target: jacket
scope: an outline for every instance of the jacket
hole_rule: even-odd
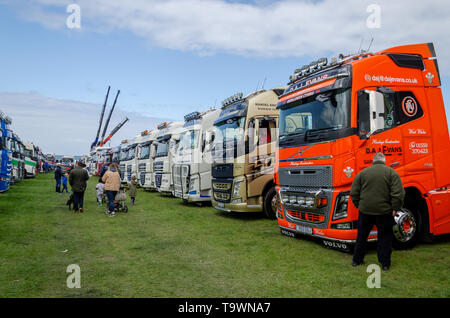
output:
[[[70,173],[69,176],[69,183],[72,187],[72,191],[77,192],[83,192],[86,190],[87,182],[88,178],[89,180],[89,176],[86,170],[82,168],[77,166],[78,167],[73,168]]]
[[[396,211],[401,209],[404,201],[405,193],[401,179],[397,172],[390,167],[386,166],[384,162],[376,161],[371,166],[361,171],[355,178],[352,184],[350,192],[351,199],[353,203],[362,213],[372,215],[382,215]]]
[[[108,169],[103,176],[101,180],[105,183],[105,191],[119,191],[121,183],[120,175],[118,171],[116,169],[110,170],[112,169]]]
[[[130,197],[136,197],[137,191],[137,182],[132,181],[128,183],[128,190],[129,188],[128,192]]]
[[[54,175],[55,180],[61,180],[61,179],[63,175],[61,167],[58,166],[55,170]]]

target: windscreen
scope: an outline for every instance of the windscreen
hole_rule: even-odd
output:
[[[292,103],[292,105],[288,105],[280,110],[279,130],[280,136],[280,140],[284,137],[291,135],[301,134],[310,131],[325,129],[329,128],[340,129],[350,127],[350,99],[351,89],[341,89],[333,90],[318,94]]]

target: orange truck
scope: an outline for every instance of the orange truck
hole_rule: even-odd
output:
[[[362,52],[349,56],[340,55],[329,60],[323,58],[297,69],[290,79],[289,86],[279,98],[277,106],[280,110],[279,125],[279,143],[275,179],[278,197],[277,220],[282,233],[293,237],[308,235],[321,239],[326,247],[350,251],[356,240],[358,212],[349,196],[350,187],[355,176],[363,169],[371,165],[373,156],[377,152],[384,152],[387,164],[400,174],[406,193],[404,205],[395,218],[393,246],[398,249],[411,248],[421,240],[431,240],[436,235],[450,233],[450,143],[437,60],[433,44],[427,43],[394,47],[375,53]],[[368,239],[375,241],[377,234],[375,226]]]

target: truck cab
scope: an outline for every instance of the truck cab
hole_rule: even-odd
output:
[[[122,139],[120,146],[119,159],[118,164],[119,162],[119,171],[122,183],[126,183],[127,182],[126,175],[126,167],[125,163],[128,159],[128,154],[129,146],[130,146],[132,142],[128,139],[124,139],[123,141]]]
[[[35,148],[33,144],[29,142],[23,142],[24,146],[24,151],[25,177],[28,178],[32,178],[36,176],[37,172],[37,167],[38,163],[37,154],[35,151]]]
[[[176,151],[179,143],[181,130],[182,130],[183,122],[171,122],[169,123],[165,122],[157,126],[158,132],[156,138],[157,142],[156,147],[156,151],[154,161],[154,183],[158,192],[165,194],[173,195],[174,193],[172,174],[172,167],[174,163]]]
[[[73,156],[63,156],[61,159],[61,168],[63,172],[64,173],[69,172],[72,168],[73,170],[74,164],[75,166],[75,161]]]
[[[264,212],[268,218],[275,218],[276,202],[274,176],[275,156],[279,111],[276,107],[278,97],[285,89],[281,87],[267,90],[258,90],[244,97],[242,93],[235,94],[222,102],[221,113],[214,123],[215,129],[215,135],[213,147],[212,182],[213,191],[212,204],[216,209],[227,212]]]
[[[121,161],[121,166],[122,164],[125,168],[124,175],[124,182],[131,182],[132,175],[137,177],[137,156],[138,146],[141,141],[142,137],[140,134],[134,138],[128,146],[127,149],[127,155],[125,160]]]
[[[12,172],[12,136],[8,126],[11,124],[11,118],[7,116],[2,112],[0,112],[0,128],[1,132],[0,153],[0,192],[4,192],[8,190],[10,186]]]
[[[12,177],[11,181],[13,184],[18,182],[23,179],[24,179],[25,173],[24,153],[24,149],[23,144],[18,135],[11,131],[12,139],[12,149],[11,147],[12,153]]]
[[[394,246],[398,248],[409,248],[415,245],[419,240],[450,232],[450,171],[447,166],[450,155],[450,143],[444,105],[441,91],[438,64],[432,43],[395,47],[375,53],[362,52],[355,55],[345,56],[341,55],[330,60],[323,58],[297,69],[290,78],[289,86],[280,97],[277,106],[280,112],[279,144],[276,179],[278,196],[278,222],[282,233],[289,236],[309,235],[321,239],[326,246],[347,249],[356,241],[358,211],[351,201],[349,193],[352,182],[358,173],[372,164],[373,155],[377,152],[385,153],[387,165],[395,169],[401,177],[406,193],[404,205],[395,218],[394,235]],[[375,227],[370,234],[369,240],[376,240],[377,233]]]
[[[212,144],[214,136],[214,122],[218,117],[221,111],[213,108],[203,112],[192,112],[184,117],[185,121],[180,136],[180,141],[173,169],[174,195],[182,199],[186,202],[210,202],[212,194],[211,179],[211,174],[212,160],[211,156]]]
[[[154,181],[154,177],[153,164],[156,152],[156,138],[158,131],[154,130],[150,131],[146,130],[141,133],[142,138],[140,143],[138,146],[138,156],[137,165],[138,169],[137,178],[140,186],[146,190],[150,190],[155,188]]]

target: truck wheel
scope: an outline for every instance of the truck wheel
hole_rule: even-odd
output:
[[[393,237],[393,247],[398,250],[414,248],[413,247],[417,244],[419,240],[422,227],[421,223],[421,219],[420,215],[418,211],[413,211],[402,207],[402,210],[397,212],[397,214],[394,218],[395,223],[393,227],[394,236]]]
[[[275,187],[271,187],[266,193],[264,197],[263,204],[263,210],[267,218],[272,219],[276,219],[277,203],[276,192]]]

